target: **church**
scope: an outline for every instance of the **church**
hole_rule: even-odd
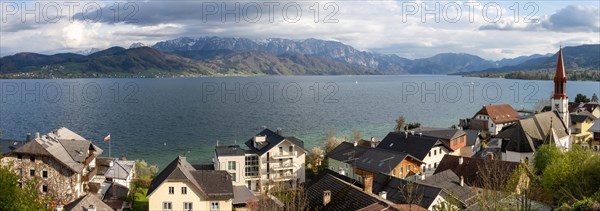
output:
[[[571,139],[571,132],[569,128],[571,122],[570,119],[568,96],[566,94],[566,75],[563,60],[563,53],[561,48],[558,53],[558,58],[554,82],[554,93],[551,100],[552,105],[549,111],[539,113],[523,117],[514,124],[504,127],[495,138],[501,142],[501,160],[517,162],[527,160],[532,160],[537,149],[543,144],[553,144],[565,151],[570,150],[572,142]]]

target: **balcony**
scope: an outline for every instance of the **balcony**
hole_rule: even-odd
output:
[[[292,158],[297,156],[297,151],[293,151],[295,152],[285,152],[273,153],[271,156],[275,159]]]
[[[271,168],[276,171],[281,170],[286,170],[295,169],[295,163],[274,163],[276,164],[271,164]]]
[[[285,174],[281,175],[278,174],[271,176],[272,181],[276,182],[287,181],[296,179],[295,175],[291,174]]]
[[[88,172],[87,174],[82,176],[82,181],[84,182],[88,182],[92,180],[95,176],[97,172],[97,169],[95,168],[91,168]]]

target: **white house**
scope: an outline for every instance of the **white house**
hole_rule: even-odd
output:
[[[245,186],[249,189],[256,192],[263,192],[277,183],[292,187],[305,182],[305,158],[306,152],[303,141],[293,137],[285,137],[281,135],[281,131],[275,132],[265,129],[249,140],[245,144],[248,149],[246,151],[237,145],[225,146],[217,146],[215,150],[214,166],[216,170],[223,170],[229,172],[232,178],[232,182],[234,186]]]
[[[451,153],[453,150],[439,138],[406,132],[399,133],[395,132],[390,132],[376,148],[385,149],[398,152],[407,153],[422,161],[423,162],[422,171],[425,175],[430,175],[437,167],[444,156],[445,155]]]
[[[470,128],[478,130],[487,130],[492,135],[496,135],[504,127],[514,123],[519,120],[519,115],[514,109],[511,105],[505,104],[491,105],[491,104],[482,107],[472,118],[470,122]]]

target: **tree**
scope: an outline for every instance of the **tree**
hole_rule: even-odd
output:
[[[589,100],[591,99],[587,98],[587,96],[580,93],[581,94],[577,94],[575,100],[576,103],[587,103],[591,101]]]
[[[406,121],[405,123],[405,119],[404,116],[400,115],[395,121],[396,122],[396,126],[394,127],[394,131],[397,132],[401,132],[404,128]]]
[[[598,103],[598,95],[597,97],[596,93],[594,93],[591,99],[592,102],[594,102]]]
[[[19,188],[19,177],[9,165],[5,166],[0,166],[0,206],[2,210],[47,210],[44,204],[47,200],[38,196],[36,186],[37,184],[35,180],[31,180],[24,184],[22,184],[23,188]]]
[[[408,180],[404,180],[406,182],[399,187],[401,196],[405,199],[404,203],[408,204],[409,208],[409,210],[412,210],[413,205],[418,205],[419,207],[423,199],[423,188],[419,186],[416,182]]]
[[[407,124],[407,128],[408,130],[421,127],[421,123],[416,122],[412,122]]]
[[[340,139],[335,136],[335,131],[332,129],[328,129],[326,134],[325,147],[325,151],[326,153],[329,152],[339,145],[343,140]]]
[[[534,166],[537,174],[541,174],[545,170],[548,165],[558,159],[562,159],[563,155],[561,151],[556,147],[553,145],[547,144],[543,144],[545,145],[540,146],[536,153],[534,161]]]
[[[154,177],[157,172],[158,174],[158,166],[156,165],[152,165],[148,164],[145,160],[136,160],[135,165],[136,163],[136,171],[139,178],[143,177],[150,178]]]
[[[309,161],[308,163],[312,166],[313,170],[316,169],[317,169],[318,166],[321,166],[321,162],[323,161],[324,157],[324,151],[319,147],[313,147],[309,153],[308,157]]]

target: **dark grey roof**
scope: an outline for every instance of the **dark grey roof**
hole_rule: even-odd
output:
[[[88,208],[92,205],[97,209],[95,210],[102,211],[113,210],[113,209],[102,201],[96,196],[93,194],[88,194],[86,195],[81,197],[75,200],[64,206],[65,211],[87,211],[87,207]]]
[[[422,128],[416,128],[411,130],[416,132],[414,133],[422,133],[422,135],[428,136],[449,140],[457,138],[465,134],[466,133],[462,130],[449,128],[432,128],[420,127]]]
[[[479,133],[481,133],[477,130],[464,130],[464,131],[466,134],[467,146],[471,146],[476,145],[477,142],[479,138]]]
[[[354,146],[354,144],[347,142],[341,142],[338,146],[326,154],[327,157],[340,161],[350,163],[352,163],[359,157],[369,149],[370,148],[360,145]]]
[[[218,157],[227,156],[244,156],[245,154],[243,150],[241,149],[239,145],[231,145],[227,146],[216,146],[215,151]]]
[[[133,173],[133,169],[135,168],[135,161],[115,160],[112,166],[108,168],[109,169],[105,172],[104,176],[108,178],[125,179],[131,174]]]
[[[0,153],[4,155],[14,150],[23,145],[24,145],[24,141],[12,140],[0,139]]]
[[[324,210],[341,211],[358,210],[376,203],[382,202],[382,200],[373,195],[367,194],[357,187],[340,179],[342,176],[330,170],[323,170],[306,190],[307,200],[309,204],[309,208],[306,210]],[[323,195],[324,191],[331,191],[331,201],[325,206],[323,206]]]
[[[570,114],[570,118],[573,124],[574,123],[581,123],[587,120],[588,120],[592,121],[596,119],[592,114],[586,111],[585,112],[581,112],[577,114],[573,113]]]
[[[497,160],[493,160],[476,158],[462,157],[462,164],[460,164],[460,160],[461,156],[456,156],[447,154],[443,157],[433,175],[449,170],[453,171],[458,177],[463,176],[465,184],[474,187],[487,188],[485,182],[490,178],[483,178],[491,175],[495,175],[495,179],[498,179],[497,183],[502,184],[506,184],[512,176],[515,171],[519,169],[520,163],[518,162],[513,162]]]
[[[111,163],[114,159],[115,158],[101,157],[97,157],[96,160],[97,175],[104,175],[109,168],[110,166],[110,161]]]
[[[304,142],[294,137],[284,137],[268,129],[264,129],[264,130],[254,136],[266,136],[266,141],[256,148],[253,143],[254,138],[252,138],[245,142],[245,143],[250,150],[259,155],[261,155],[265,153],[275,146],[282,142],[283,140],[287,140],[298,146],[299,146],[306,151],[304,148]]]
[[[544,142],[541,140],[532,140],[526,135],[521,126],[519,122],[515,123],[517,124],[510,125],[504,128],[496,137],[503,139],[501,149],[502,152],[506,152],[506,150],[516,152],[526,153],[530,152],[534,152],[534,149],[540,146]]]
[[[473,192],[470,187],[466,185],[462,186],[460,184],[460,178],[450,169],[446,170],[428,177],[421,182],[428,184],[438,187],[442,188],[448,194],[460,200],[463,205],[467,206],[474,203],[474,199],[477,193]]]
[[[600,133],[600,119],[597,119],[593,121],[592,125],[588,130],[588,132],[591,132]]]
[[[214,165],[212,164],[193,164],[192,166],[197,170],[215,170]]]
[[[382,141],[376,148],[391,150],[391,151],[407,153],[411,155],[420,160],[423,160],[431,149],[435,146],[443,146],[449,150],[452,151],[450,148],[437,138],[433,137],[407,134],[404,133],[390,132]]]
[[[425,208],[428,208],[434,202],[435,198],[439,195],[445,196],[445,194],[441,188],[429,185],[416,182],[409,182],[405,180],[395,177],[379,173],[375,178],[374,177],[372,191],[374,194],[378,194],[382,191],[387,191],[387,200],[388,200],[397,204],[406,204],[408,203],[405,197],[407,195],[406,188],[410,185],[414,185],[413,194],[416,196],[422,196],[419,205]]]
[[[192,183],[195,188],[201,193],[202,197],[217,200],[224,200],[233,198],[233,189],[230,175],[226,171],[203,170],[196,170],[192,165],[187,162],[185,157],[179,156],[163,169],[152,181],[147,194],[149,196],[164,182],[168,180],[186,180]]]
[[[390,151],[385,149],[371,148],[364,153],[354,162],[348,162],[357,168],[371,172],[376,173],[381,173],[388,174],[399,164],[408,157],[414,158],[406,153]]]

